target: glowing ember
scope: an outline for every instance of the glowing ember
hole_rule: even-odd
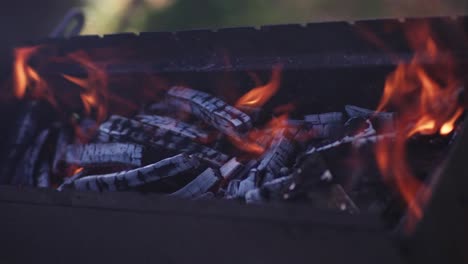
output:
[[[283,131],[283,129],[289,129],[292,127],[288,123],[288,116],[289,115],[285,114],[278,117],[273,118],[261,129],[254,129],[249,132],[246,137],[243,138],[230,136],[231,141],[237,148],[249,153],[259,156],[264,153],[269,144],[263,145],[259,143],[262,139],[267,138],[273,138],[277,134]]]
[[[430,196],[431,191],[427,184],[419,180],[413,176],[407,162],[406,151],[406,144],[408,139],[416,134],[431,135],[437,134],[446,135],[453,131],[455,123],[464,111],[457,103],[460,86],[451,70],[453,68],[452,61],[447,55],[438,50],[436,43],[431,37],[429,28],[425,25],[417,31],[425,34],[414,34],[419,39],[411,39],[412,43],[419,43],[414,57],[410,63],[400,63],[395,71],[389,75],[386,81],[383,96],[377,111],[381,111],[387,108],[393,108],[399,114],[395,126],[396,140],[383,140],[377,144],[376,153],[379,167],[386,180],[396,187],[408,205],[409,217],[407,223],[410,232],[415,223],[423,216],[423,206]],[[442,59],[444,70],[435,71],[426,65],[434,63],[436,59]]]
[[[240,98],[239,99],[236,104],[236,107],[259,107],[265,104],[278,90],[280,85],[281,77],[281,66],[276,66],[272,72],[271,80],[265,85],[254,88]]]

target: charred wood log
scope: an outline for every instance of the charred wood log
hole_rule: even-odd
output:
[[[39,157],[44,145],[45,144],[50,133],[50,129],[46,129],[39,133],[39,134],[35,140],[27,150],[24,154],[21,161],[18,165],[16,169],[15,174],[10,184],[16,185],[34,186],[34,175],[40,163],[39,161]]]
[[[306,115],[304,118],[305,121],[313,125],[321,125],[330,124],[343,123],[343,114],[340,112],[332,112],[328,113],[324,113],[318,114]]]
[[[166,133],[170,133],[176,136],[184,137],[201,143],[208,142],[209,138],[209,134],[206,132],[194,126],[178,120],[169,117],[165,117],[156,115],[139,115],[135,117],[142,123],[147,125],[152,126],[160,130],[161,135],[164,135]]]
[[[182,87],[172,87],[167,94],[168,103],[176,109],[192,114],[225,134],[235,136],[246,133],[252,126],[250,117],[241,111],[227,104],[223,101],[206,93],[188,88]]]
[[[73,139],[73,133],[71,129],[71,128],[63,126],[65,127],[59,127],[57,138],[55,144],[55,150],[53,159],[51,172],[56,175],[63,175],[66,168],[66,164],[63,157],[66,155],[67,146],[72,143]]]
[[[50,171],[50,166],[48,161],[47,160],[42,162],[39,165],[37,173],[35,177],[35,186],[39,187],[40,188],[47,188],[51,186]]]
[[[230,182],[227,188],[227,197],[230,198],[243,198],[247,192],[256,188],[256,184],[258,180],[259,174],[257,169],[255,168],[254,168],[250,170],[248,175],[245,179],[241,180],[234,180]]]
[[[344,211],[350,214],[355,214],[360,213],[360,210],[355,203],[346,192],[340,184],[335,184],[331,186],[330,190],[329,207],[339,209],[340,211]]]
[[[220,168],[220,173],[222,177],[226,180],[228,180],[236,176],[236,174],[241,171],[243,167],[242,163],[238,162],[236,158],[232,158],[222,166]]]
[[[171,154],[183,152],[191,154],[195,153],[198,157],[214,166],[221,166],[228,160],[228,156],[220,152],[205,146],[196,143],[189,138],[179,136],[174,134],[162,133],[161,130],[134,120],[114,115],[110,117],[110,119],[101,125],[99,129],[99,140],[103,142],[132,142],[150,146],[157,150],[167,150]]]
[[[283,189],[290,185],[293,179],[293,176],[287,176],[278,178],[264,184],[259,188],[254,189],[247,192],[245,198],[247,203],[258,203],[265,202],[273,200],[278,200],[282,199],[283,195]]]
[[[86,175],[89,172],[85,169],[82,169],[77,173],[69,177],[65,178],[65,179],[62,184],[58,187],[57,186],[57,191],[61,191],[65,189],[72,189],[73,187],[73,182],[82,177]]]
[[[77,190],[90,191],[123,191],[146,184],[147,183],[154,182],[169,177],[175,176],[182,173],[196,168],[199,164],[198,159],[185,154],[181,154],[143,167],[131,170],[108,174],[87,176],[79,179],[73,182],[72,187]]]
[[[204,194],[209,190],[217,183],[221,180],[221,176],[218,171],[211,168],[208,168],[187,185],[174,193],[170,194],[170,196],[182,198],[187,198],[191,199],[199,197]]]
[[[257,165],[257,169],[263,176],[263,182],[267,182],[272,180],[280,175],[280,170],[287,165],[288,162],[294,152],[295,148],[294,142],[290,138],[284,130],[275,136],[272,143],[267,151],[263,156],[258,166]]]
[[[143,146],[137,144],[127,143],[94,143],[92,144],[84,144],[86,145],[76,144],[67,146],[65,161],[70,164],[87,167],[92,166],[124,165],[138,167],[143,165]]]
[[[377,128],[381,128],[385,126],[385,128],[389,128],[393,127],[395,117],[395,113],[389,112],[377,112],[373,110],[363,108],[352,105],[346,105],[345,108],[346,113],[347,113],[350,118],[361,117],[359,118],[369,119],[375,124]]]
[[[7,140],[7,144],[4,148],[5,151],[2,158],[2,167],[0,171],[0,184],[6,184],[11,182],[17,164],[23,156],[25,152],[35,140],[38,134],[46,128],[50,126],[55,117],[55,113],[53,108],[49,103],[42,101],[33,101],[27,103],[27,104],[17,118],[12,130],[10,132]]]

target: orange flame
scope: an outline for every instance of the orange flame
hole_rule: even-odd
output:
[[[229,138],[231,141],[237,148],[249,153],[259,156],[263,154],[270,144],[274,136],[286,129],[292,128],[288,123],[288,114],[284,114],[278,117],[273,118],[261,129],[255,129],[250,131],[246,136],[242,138],[234,136],[230,136]]]
[[[273,69],[271,78],[269,82],[265,85],[254,88],[239,98],[235,105],[239,108],[246,107],[259,107],[265,104],[278,90],[280,85],[281,79],[281,67],[276,65]]]
[[[106,72],[95,64],[91,60],[85,52],[80,51],[67,55],[67,58],[79,64],[87,71],[87,78],[79,78],[64,74],[63,77],[69,81],[77,85],[83,89],[80,95],[83,105],[85,113],[89,115],[94,113],[97,122],[99,123],[104,120],[107,114],[108,84],[108,78]]]
[[[14,95],[18,98],[23,98],[27,94],[35,99],[44,99],[48,101],[53,105],[56,105],[56,102],[52,92],[49,88],[47,82],[42,78],[40,76],[37,71],[28,64],[29,59],[39,51],[40,46],[30,47],[18,48],[14,50],[14,57],[15,55],[13,76],[14,84]]]
[[[407,162],[406,151],[406,145],[409,138],[417,134],[429,135],[434,134],[447,135],[453,131],[455,123],[464,111],[457,103],[457,98],[459,91],[459,85],[451,69],[453,68],[452,61],[448,56],[439,50],[426,25],[414,35],[419,39],[412,39],[412,43],[419,43],[414,58],[408,63],[400,63],[394,72],[387,77],[382,98],[377,110],[381,111],[392,106],[398,114],[395,126],[396,137],[393,141],[388,139],[379,142],[376,147],[376,158],[379,168],[386,180],[390,182],[397,188],[408,207],[408,218],[406,224],[409,232],[415,225],[423,217],[423,208],[430,196],[431,190],[428,184],[414,177]],[[436,65],[436,61],[443,64],[444,69],[432,69],[428,65]]]

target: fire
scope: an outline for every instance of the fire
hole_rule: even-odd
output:
[[[14,90],[14,95],[18,98],[22,98],[27,95],[35,99],[44,99],[48,101],[53,105],[56,105],[56,102],[52,92],[49,88],[47,83],[39,74],[35,69],[28,64],[28,63],[32,56],[36,54],[40,50],[41,46],[36,46],[32,47],[28,47],[20,48],[15,49],[14,54],[15,58],[13,70]]]
[[[283,129],[288,127],[288,114],[283,114],[280,116],[272,119],[261,129],[254,129],[248,132],[248,134],[242,137],[230,135],[229,139],[237,148],[249,153],[259,156],[264,153],[269,143],[265,144],[263,139],[267,139],[278,133]],[[239,108],[248,107],[254,108],[262,106],[279,90],[281,79],[281,66],[277,65],[273,67],[270,81],[266,84],[254,88],[239,98],[235,105]],[[257,84],[259,82],[255,75],[251,74],[256,82]],[[287,107],[288,109],[292,109],[291,107]],[[282,111],[287,113],[287,110]]]
[[[75,175],[83,171],[84,168],[82,167],[77,167],[72,169],[72,174],[70,175]]]
[[[409,232],[422,217],[424,206],[430,196],[431,190],[428,184],[420,180],[413,175],[407,161],[407,153],[406,148],[408,139],[417,134],[428,135],[446,135],[454,131],[455,123],[464,112],[457,102],[460,84],[454,75],[452,59],[445,53],[440,51],[427,26],[425,25],[414,34],[418,39],[409,39],[417,49],[413,58],[409,63],[400,63],[394,72],[387,77],[382,98],[377,110],[381,111],[388,108],[395,110],[398,114],[395,126],[396,138],[392,140],[383,140],[376,145],[376,158],[379,168],[386,180],[397,188],[408,207],[408,216],[407,227]],[[435,69],[433,65],[442,64],[444,69]]]
[[[83,90],[80,94],[84,109],[86,114],[91,114],[95,111],[96,120],[98,123],[104,120],[107,114],[107,94],[108,80],[106,72],[91,61],[87,54],[81,51],[80,51],[67,55],[70,60],[79,64],[87,71],[87,78],[79,78],[64,74],[63,77],[69,81],[81,87]]]
[[[290,129],[292,126],[288,124],[288,114],[284,114],[280,116],[272,118],[262,129],[254,129],[249,132],[246,136],[242,138],[234,136],[230,136],[229,138],[231,141],[237,148],[249,153],[259,156],[265,152],[273,137],[279,133],[283,132],[284,129]]]
[[[265,104],[278,90],[280,85],[281,79],[281,67],[276,65],[273,69],[271,79],[267,84],[254,88],[242,96],[236,103],[236,107],[240,108],[245,107],[259,107]]]
[[[78,51],[61,57],[54,57],[48,62],[63,62],[68,63],[72,62],[77,64],[84,68],[87,74],[87,78],[79,78],[68,75],[63,75],[64,78],[82,88],[80,92],[80,96],[85,115],[94,118],[98,124],[104,120],[107,114],[107,88],[108,80],[105,71],[94,63],[92,61],[86,53],[82,51]],[[52,87],[39,73],[30,63],[31,58],[41,51],[41,46],[31,47],[19,48],[15,50],[14,73],[13,79],[14,85],[14,95],[20,99],[26,97],[37,100],[46,100],[54,106],[58,107],[57,102],[61,102],[63,98],[57,98],[58,93],[67,96],[68,93],[59,93],[57,89],[63,87]],[[86,138],[84,131],[78,131],[80,126],[75,124],[77,129],[78,136],[81,138]]]

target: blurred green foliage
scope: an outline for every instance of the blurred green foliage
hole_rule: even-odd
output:
[[[267,24],[301,23],[336,20],[352,20],[372,18],[394,17],[398,18],[418,16],[433,16],[466,14],[468,10],[468,0],[347,0],[343,1],[335,0],[112,0],[98,0],[87,0],[92,9],[98,2],[100,6],[100,12],[90,12],[90,20],[94,21],[94,25],[86,33],[108,33],[118,31],[149,31],[174,30],[200,28],[214,28],[238,26],[255,26]],[[113,10],[120,10],[118,14],[112,14]],[[108,25],[103,27],[98,23]]]

